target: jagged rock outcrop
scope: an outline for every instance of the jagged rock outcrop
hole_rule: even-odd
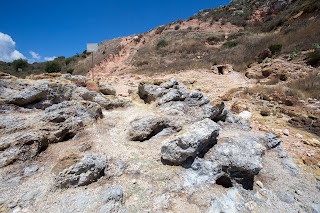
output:
[[[161,148],[161,157],[164,162],[169,164],[180,165],[185,162],[189,158],[194,158],[203,152],[207,151],[207,149],[215,144],[216,137],[218,136],[220,128],[218,124],[209,119],[205,119],[201,121],[196,122],[185,128],[180,132],[172,137],[163,142],[163,146]]]
[[[82,86],[87,81],[84,81],[84,77],[80,77],[65,75],[41,75],[40,77],[34,76],[29,79],[3,79],[0,85],[0,101],[8,104],[12,104],[23,107],[32,108],[44,109],[54,104],[57,104],[64,101],[77,100],[96,102],[106,109],[112,109],[120,107],[127,107],[132,102],[126,99],[114,96],[106,96],[98,92],[89,90]],[[107,94],[113,93],[112,89]]]
[[[255,138],[248,137],[244,135],[240,137],[234,138],[224,138],[220,139],[218,144],[214,146],[211,153],[209,158],[213,161],[218,162],[222,169],[230,178],[243,185],[244,188],[248,189],[252,189],[253,185],[253,179],[254,175],[257,175],[262,168],[262,157],[265,151],[265,147],[258,143]]]
[[[240,183],[244,189],[252,189],[255,175],[259,174],[262,168],[262,162],[265,152],[269,149],[278,147],[281,140],[272,134],[243,128],[241,124],[227,123],[220,127],[220,134],[215,145],[205,154],[204,159],[196,158],[192,164],[190,169],[185,173],[185,185],[190,186],[208,183],[216,183],[227,188],[233,185],[233,183]]]
[[[150,103],[155,102],[158,108],[166,115],[175,117],[176,116],[184,120],[188,120],[193,122],[201,120],[205,118],[209,118],[215,121],[224,120],[226,119],[227,112],[223,103],[219,105],[215,106],[211,106],[210,103],[211,102],[209,98],[198,90],[189,91],[183,87],[179,86],[179,83],[175,79],[171,79],[164,82],[141,82],[138,87],[138,94],[141,99],[146,103]]]
[[[104,170],[106,166],[106,158],[102,156],[90,154],[89,154],[87,155],[86,155],[79,161],[67,168],[62,171],[55,177],[56,187],[60,188],[64,188],[82,186],[87,185],[98,180],[100,177],[104,175]]]
[[[2,118],[0,121],[0,129],[1,133],[0,138],[0,167],[6,166],[16,161],[24,161],[32,158],[46,149],[49,144],[64,141],[71,139],[86,126],[97,120],[102,118],[102,108],[110,109],[129,106],[131,101],[113,96],[105,96],[100,93],[86,89],[85,86],[88,79],[82,76],[77,76],[57,74],[44,74],[36,76],[30,76],[26,79],[21,79],[5,75],[1,75],[0,86],[0,113]]]

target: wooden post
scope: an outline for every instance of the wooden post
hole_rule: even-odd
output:
[[[93,67],[94,69],[93,58],[94,60],[93,56],[94,52],[92,52],[92,79],[94,82],[94,72]]]

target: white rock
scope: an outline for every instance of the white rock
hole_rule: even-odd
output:
[[[303,136],[300,134],[298,133],[294,136],[299,139],[303,139]]]
[[[289,130],[287,129],[285,129],[282,131],[284,135],[289,136],[290,134]]]
[[[256,181],[256,184],[261,188],[265,187],[264,186],[262,182],[260,181]]]
[[[248,111],[242,111],[241,114],[240,112],[238,116],[242,119],[247,120],[251,118],[252,117],[252,113]]]

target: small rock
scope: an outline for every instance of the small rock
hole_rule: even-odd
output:
[[[267,108],[262,109],[260,110],[260,114],[263,116],[270,116],[271,115],[271,111]]]
[[[84,152],[90,150],[91,149],[91,145],[87,143],[83,143],[83,145],[82,143],[79,149],[80,152]]]
[[[74,186],[76,187],[78,186],[82,186],[87,185],[98,180],[103,174],[103,172],[106,166],[106,158],[103,156],[88,154],[83,157],[80,161],[75,163],[68,168],[64,169],[63,171],[59,173],[55,179],[57,188],[66,188]]]
[[[303,139],[303,136],[300,134],[298,133],[294,136],[297,138],[301,140]]]
[[[302,192],[299,190],[295,190],[295,193],[298,195],[302,195]]]
[[[116,92],[114,88],[109,85],[103,84],[104,85],[99,85],[99,89],[102,94],[107,95],[116,95]]]
[[[262,182],[260,181],[256,181],[256,184],[261,188],[265,187],[264,186]]]
[[[29,167],[27,167],[25,168],[23,173],[25,177],[26,176],[29,176],[35,173],[39,168],[37,165],[33,165]]]
[[[284,135],[289,136],[290,134],[288,129],[285,129],[282,131]]]
[[[240,112],[238,116],[242,119],[247,120],[251,118],[252,117],[252,113],[248,111],[242,111],[241,114]]]

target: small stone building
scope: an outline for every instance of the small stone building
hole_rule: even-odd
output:
[[[211,67],[211,71],[216,74],[222,75],[227,74],[233,71],[233,67],[229,64],[225,64],[221,65],[214,65]]]

